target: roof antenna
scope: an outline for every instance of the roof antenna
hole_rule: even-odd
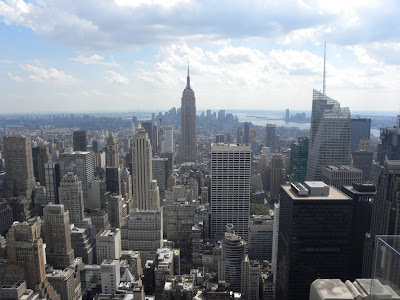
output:
[[[324,64],[323,79],[323,93],[325,96],[326,88],[326,42],[325,40],[324,55]]]

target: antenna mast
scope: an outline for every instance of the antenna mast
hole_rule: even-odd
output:
[[[323,79],[323,93],[325,96],[326,88],[326,42],[325,40],[324,55],[324,64]]]

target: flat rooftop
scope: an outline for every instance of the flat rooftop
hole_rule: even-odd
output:
[[[283,184],[285,185],[281,185],[281,186],[293,200],[351,200],[351,198],[335,188],[331,186],[329,186],[329,195],[327,196],[299,196],[296,191],[292,188],[290,184]]]

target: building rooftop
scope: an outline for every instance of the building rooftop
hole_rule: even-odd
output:
[[[327,196],[320,196],[298,195],[297,191],[296,190],[292,188],[290,184],[283,184],[285,185],[281,185],[281,186],[293,200],[345,200],[350,200],[352,199],[335,188],[331,186],[329,186],[329,195]],[[313,186],[320,187],[317,183]],[[322,184],[326,185],[325,183],[321,182]]]
[[[357,172],[361,172],[363,171],[359,169],[352,166],[346,165],[335,166],[333,165],[329,165],[324,167],[326,170],[333,171],[340,171]]]

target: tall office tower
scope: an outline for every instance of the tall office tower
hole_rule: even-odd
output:
[[[250,132],[249,125],[246,121],[244,124],[244,129],[243,142],[244,144],[248,144],[250,141]]]
[[[362,277],[362,268],[364,245],[366,234],[370,232],[373,199],[376,193],[376,188],[374,184],[370,183],[359,183],[354,183],[350,186],[343,186],[341,191],[353,199],[353,247],[351,263],[351,267],[352,271],[349,280],[354,280]]]
[[[76,151],[87,151],[86,132],[84,131],[74,131],[73,134],[73,150]]]
[[[152,171],[152,148],[146,132],[140,123],[135,134],[132,149],[132,179],[134,210],[130,211],[129,215],[126,220],[126,224],[121,228],[122,242],[122,249],[140,251],[144,263],[149,259],[154,259],[157,249],[163,246],[162,234],[163,230],[162,225],[162,210],[160,209],[159,192],[156,180],[153,180]]]
[[[352,151],[357,149],[359,145],[360,140],[364,139],[369,141],[370,137],[371,119],[361,118],[352,118],[351,121],[351,149]]]
[[[5,136],[3,139],[3,154],[5,161],[6,172],[5,187],[5,195],[7,198],[15,196],[22,196],[30,199],[32,195],[32,190],[35,185],[35,179],[33,170],[32,153],[31,143],[29,138],[20,136]]]
[[[106,167],[117,168],[119,167],[119,158],[118,141],[117,137],[111,133],[110,133],[107,139],[106,148]]]
[[[291,143],[290,162],[289,167],[290,181],[294,182],[304,182],[306,179],[308,159],[309,143],[309,138],[305,137],[298,138],[298,141]]]
[[[52,161],[52,157],[49,151],[49,147],[47,143],[42,145],[41,146],[32,148],[32,157],[34,172],[35,180],[38,182],[43,186],[45,185],[45,173],[44,166],[46,163],[50,163]]]
[[[134,208],[155,210],[160,208],[159,195],[159,191],[156,183],[153,179],[152,170],[152,148],[146,131],[139,125],[135,134],[132,149],[132,182],[133,192]]]
[[[213,239],[218,234],[223,234],[228,223],[234,224],[236,231],[242,237],[247,240],[250,209],[250,188],[251,166],[251,149],[250,145],[223,144],[211,144],[211,235]]]
[[[269,216],[253,216],[250,220],[249,228],[248,249],[249,258],[252,260],[257,260],[261,261],[266,260],[271,261],[272,259],[273,230],[273,226],[274,220]]]
[[[174,135],[173,126],[165,126],[164,129],[164,134],[165,138],[164,145],[164,152],[169,153],[174,153]]]
[[[121,193],[123,197],[127,200],[132,199],[132,180],[131,175],[128,169],[127,168],[123,168],[121,172]]]
[[[352,185],[353,182],[362,182],[362,171],[354,167],[342,165],[343,166],[324,166],[322,169],[322,181],[328,185],[332,185],[340,191],[344,185]]]
[[[14,265],[15,266],[23,266],[24,276],[27,282],[27,287],[35,291],[39,292],[40,296],[49,299],[59,300],[60,297],[48,282],[46,277],[45,260],[45,250],[43,241],[40,235],[40,217],[36,217],[22,223],[18,222],[14,222],[7,235],[7,260],[10,265],[5,265],[7,274],[7,267]],[[21,280],[24,277],[21,277],[17,280]],[[2,284],[6,283],[3,279]],[[15,274],[10,274],[11,277]]]
[[[143,121],[145,122],[141,122],[141,127],[145,130],[147,134],[149,139],[152,146],[152,148],[154,143],[153,140],[153,122],[151,121]]]
[[[96,139],[92,141],[92,148],[93,152],[98,153],[101,151],[101,142],[98,140]]]
[[[81,181],[79,180],[77,175],[76,175],[71,172],[69,172],[65,175],[64,175],[61,181],[59,189],[59,203],[64,205],[64,208],[69,211],[69,220],[70,224],[74,224],[80,227],[81,222],[84,217],[84,203],[82,187]]]
[[[167,158],[153,158],[152,161],[152,169],[153,179],[158,181],[157,182],[157,186],[159,187],[159,192],[162,200],[165,196],[165,192],[167,185],[167,181],[169,174],[169,172],[168,167],[169,167]]]
[[[286,109],[285,114],[285,121],[288,122],[290,121],[290,114],[289,109]]]
[[[106,181],[96,180],[88,183],[88,199],[87,206],[85,203],[85,208],[92,209],[97,209],[95,208],[102,209],[106,209],[107,205],[106,192],[107,188],[106,187]]]
[[[40,151],[40,147],[36,146],[37,147],[32,147],[32,154],[33,170],[36,182],[39,182],[39,161]]]
[[[121,229],[121,238],[122,250],[130,250],[139,251],[142,259],[142,264],[145,264],[147,260],[151,260],[155,258],[156,253],[158,249],[163,247],[163,225],[162,210],[143,210],[137,209],[132,211],[131,211],[126,220],[126,224]]]
[[[181,151],[181,161],[186,162],[195,162],[197,157],[197,152],[196,148],[197,144],[196,131],[196,110],[195,97],[194,92],[190,86],[189,66],[188,68],[187,83],[186,87],[183,92],[181,100],[181,143],[180,147]]]
[[[46,255],[47,263],[58,269],[63,269],[71,265],[74,260],[74,251],[71,246],[71,233],[69,221],[69,211],[64,210],[64,206],[60,204],[49,204],[44,209],[44,226],[46,246]]]
[[[299,183],[286,184],[281,186],[279,236],[277,276],[276,299],[283,300],[307,300],[309,296],[309,287],[316,278],[337,278],[345,280],[351,275],[351,264],[353,239],[352,232],[353,219],[352,217],[353,203],[352,199],[331,186],[328,186],[322,182],[312,182],[306,181],[303,185]]]
[[[278,258],[278,254],[279,230],[279,223],[280,207],[279,203],[275,203],[274,206],[274,214],[273,235],[272,256],[272,262],[273,286],[273,292],[275,296],[276,287],[277,269]]]
[[[107,191],[108,191],[112,193],[121,194],[121,175],[120,168],[118,167],[106,167],[106,183]]]
[[[398,134],[400,126],[400,124],[399,125],[382,129],[380,133],[381,142],[378,146],[377,160],[378,160],[381,166],[383,166],[387,157],[388,160],[400,160],[400,139]],[[400,122],[400,117],[398,121]]]
[[[224,121],[225,119],[225,110],[221,110],[219,111],[218,112],[218,120],[220,121]]]
[[[236,140],[237,144],[242,144],[243,142],[243,131],[242,127],[238,127],[237,132],[237,138]]]
[[[119,286],[120,282],[120,264],[119,260],[104,260],[106,261],[102,262],[100,267],[101,271],[101,276],[102,294],[116,294],[116,292]]]
[[[313,99],[310,136],[310,143],[308,157],[307,180],[321,180],[322,167],[328,165],[351,165],[350,136],[350,110],[347,108],[341,108],[338,102],[313,89]]]
[[[64,168],[66,172],[72,172],[78,176],[78,178],[82,183],[82,187],[84,198],[86,204],[88,200],[88,183],[94,180],[94,156],[92,152],[86,152],[76,151],[78,152],[66,153],[60,153],[60,161],[64,162]]]
[[[398,220],[400,213],[400,209],[398,202],[400,191],[400,160],[386,160],[378,178],[377,191],[373,201],[371,224],[371,231],[366,236],[364,251],[363,268],[362,275],[367,278],[371,276],[372,272],[374,247],[375,247],[375,239],[376,235],[400,235],[400,229],[398,225]]]
[[[105,259],[115,260],[119,260],[121,256],[121,234],[120,229],[104,229],[99,232],[96,237],[96,246],[97,260],[97,264],[101,264]]]
[[[5,200],[0,200],[0,235],[3,236],[7,233],[13,222],[13,213],[12,209],[8,204],[6,200],[4,199]]]
[[[110,226],[113,228],[121,228],[125,223],[124,214],[125,216],[124,209],[126,213],[127,208],[125,205],[125,199],[123,199],[121,195],[114,194],[109,196],[109,205],[108,203],[109,211],[109,216]]]
[[[218,279],[227,281],[230,285],[230,289],[235,292],[241,292],[242,288],[241,280],[242,266],[243,261],[244,263],[246,252],[246,243],[240,236],[235,233],[233,224],[226,224],[226,232],[222,241],[221,245],[221,249],[218,258]]]
[[[266,147],[269,147],[272,152],[276,152],[277,150],[275,140],[276,142],[276,125],[274,124],[266,124]]]
[[[271,159],[271,166],[270,195],[270,199],[273,200],[277,200],[279,199],[280,187],[285,178],[285,157],[281,154],[274,154]]]
[[[372,170],[373,158],[373,152],[371,151],[360,150],[359,150],[352,151],[353,166],[358,169],[362,170],[362,181],[366,182],[370,180],[371,170]]]
[[[224,143],[225,141],[224,142],[225,138],[225,135],[223,134],[218,134],[217,133],[215,142],[218,143]]]
[[[59,161],[60,162],[50,163],[46,163],[44,166],[45,179],[45,183],[47,202],[48,203],[58,204],[59,202],[59,193],[58,189],[60,185],[62,176],[64,175],[64,166],[63,162]]]

